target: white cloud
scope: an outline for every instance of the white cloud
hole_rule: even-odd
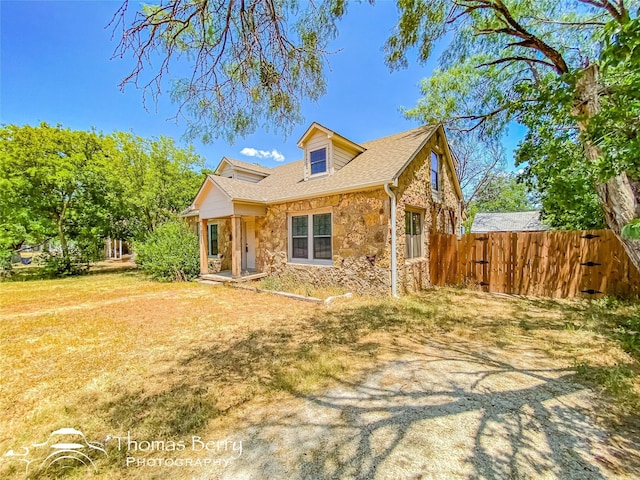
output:
[[[272,151],[262,150],[255,149],[255,148],[246,147],[241,150],[240,154],[247,156],[261,158],[271,158],[277,162],[281,162],[285,160],[284,155],[274,149]]]

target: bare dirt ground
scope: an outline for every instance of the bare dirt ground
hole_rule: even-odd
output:
[[[534,348],[517,351],[495,348],[487,352],[486,345],[450,338],[422,338],[404,341],[384,354],[381,366],[369,374],[363,383],[343,384],[319,394],[300,395],[295,399],[259,408],[250,407],[241,413],[232,437],[243,442],[243,454],[224,468],[210,471],[202,478],[245,479],[281,478],[298,479],[578,479],[639,478],[639,447],[614,432],[609,432],[597,422],[598,400],[593,392],[572,380],[573,373]]]

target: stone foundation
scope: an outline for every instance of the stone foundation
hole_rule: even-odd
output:
[[[263,272],[278,276],[291,276],[301,283],[306,283],[321,287],[325,287],[339,285],[344,287],[351,292],[363,295],[389,295],[391,286],[390,269],[373,265],[367,257],[341,259],[339,266],[323,266],[289,263],[287,261],[287,255],[283,252],[267,252],[268,261],[263,268]]]

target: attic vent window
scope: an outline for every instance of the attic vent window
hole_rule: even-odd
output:
[[[327,172],[327,168],[326,147],[318,150],[312,151],[310,153],[310,165],[311,175],[323,173]]]

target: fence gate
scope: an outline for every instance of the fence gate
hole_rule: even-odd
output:
[[[430,261],[431,283],[435,285],[463,285],[484,291],[563,298],[577,297],[597,297],[606,294],[626,297],[640,295],[640,274],[628,257],[617,237],[609,230],[591,231],[549,232],[499,232],[463,235],[460,239],[453,235],[432,233],[430,239]]]

